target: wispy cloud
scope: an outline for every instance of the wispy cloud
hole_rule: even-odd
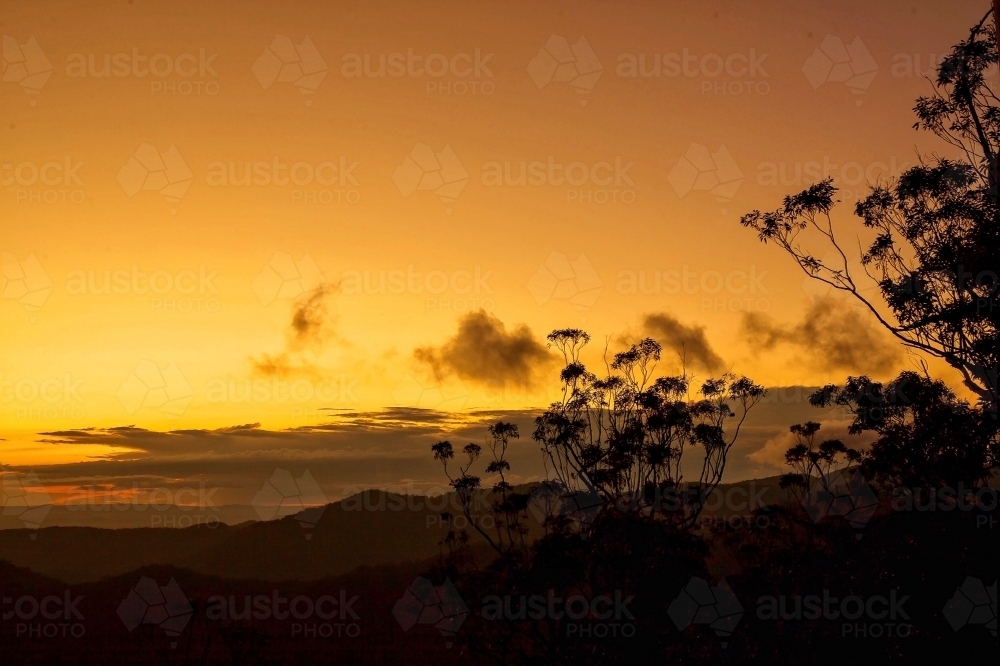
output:
[[[324,345],[332,340],[344,341],[336,336],[335,325],[338,317],[331,312],[330,300],[339,290],[339,286],[325,283],[301,297],[293,304],[291,318],[286,334],[285,350],[273,354],[263,353],[257,358],[251,358],[252,372],[258,376],[285,378],[296,376],[321,377],[323,373],[316,362],[315,355],[323,350]]]
[[[705,328],[697,325],[685,325],[668,313],[654,313],[644,316],[642,328],[644,333],[658,341],[663,347],[674,351],[682,358],[685,365],[694,369],[715,372],[724,367],[724,361],[713,349],[705,334]]]
[[[881,329],[875,328],[862,312],[835,298],[825,298],[812,303],[799,323],[781,324],[763,313],[747,313],[743,317],[740,334],[755,349],[767,352],[783,345],[802,351],[806,363],[820,371],[866,372],[881,375],[889,374],[899,367],[903,356],[900,346],[894,343]]]

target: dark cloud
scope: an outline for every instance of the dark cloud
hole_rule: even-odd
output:
[[[189,429],[161,432],[131,427],[59,431],[60,442],[115,447],[116,451],[81,462],[25,467],[11,465],[10,470],[22,474],[34,471],[56,501],[111,489],[121,491],[134,487],[172,489],[205,487],[216,490],[212,500],[219,505],[246,505],[278,467],[299,475],[308,469],[331,502],[344,497],[345,489],[390,488],[409,493],[447,492],[450,487],[439,462],[433,459],[430,445],[446,439],[459,445],[484,441],[487,425],[501,419],[518,424],[522,436],[510,455],[519,479],[545,474],[540,454],[529,438],[536,411],[484,412],[469,414],[455,414],[424,409],[396,408],[372,412],[346,412],[335,415],[328,424],[275,431],[263,429],[253,424],[213,429]],[[50,438],[54,433],[39,433]]]
[[[789,472],[790,468],[786,465],[785,454],[788,449],[796,445],[798,440],[787,428],[767,439],[759,449],[747,454],[747,458],[753,463],[772,468],[775,472],[784,473]],[[877,439],[877,435],[869,432],[858,435],[853,435],[849,433],[850,420],[820,420],[821,428],[815,439],[817,444],[829,439],[838,439],[850,448],[855,449],[864,449],[868,447]],[[811,420],[817,421],[814,415]]]
[[[414,358],[430,367],[438,381],[450,375],[485,385],[493,386],[511,383],[530,386],[534,385],[537,374],[551,365],[556,360],[548,348],[536,339],[528,327],[522,324],[509,332],[500,320],[484,311],[467,314],[460,322],[458,332],[440,347],[426,347],[415,349]]]
[[[778,323],[763,313],[748,313],[744,315],[741,330],[742,337],[754,348],[760,350],[772,350],[782,344],[801,350],[805,354],[807,363],[819,370],[832,372],[837,371],[886,375],[897,369],[903,357],[901,349],[882,330],[872,326],[867,314],[838,299],[828,298],[818,300],[811,304],[800,322],[788,325]]]
[[[469,442],[483,443],[487,426],[501,419],[518,425],[521,436],[510,450],[512,473],[518,483],[543,479],[546,473],[540,452],[531,437],[537,410],[486,410],[462,414],[412,408],[395,408],[371,412],[339,411],[327,424],[275,431],[248,424],[212,429],[190,429],[160,432],[132,426],[81,429],[39,433],[43,437],[56,437],[61,442],[115,447],[111,453],[80,462],[31,466],[9,466],[4,469],[21,475],[34,471],[57,503],[94,495],[99,505],[105,492],[130,493],[135,489],[207,489],[218,506],[246,506],[278,467],[299,476],[308,469],[329,501],[336,501],[363,488],[387,488],[413,494],[436,494],[449,491],[447,479],[429,451],[433,443],[447,439],[459,448]],[[815,387],[787,387],[770,390],[765,400],[752,411],[728,460],[725,481],[730,482],[772,475],[790,424],[809,420],[827,422],[843,421],[846,415],[832,408],[816,409],[807,402]],[[131,512],[96,511],[76,512],[71,523],[122,527]],[[702,458],[693,451],[684,457],[684,473],[697,476]],[[257,519],[252,508],[243,519]],[[45,525],[58,523],[54,512]],[[836,432],[833,424],[823,432]]]
[[[319,350],[334,336],[333,327],[337,318],[330,312],[329,300],[340,288],[336,285],[325,283],[300,297],[293,305],[291,320],[286,335],[285,351],[273,354],[263,353],[260,357],[251,359],[253,374],[268,377],[288,378],[294,376],[320,377],[322,373],[308,352]]]
[[[712,348],[705,335],[705,328],[696,325],[686,326],[667,313],[653,313],[645,316],[642,327],[644,334],[654,338],[665,348],[672,350],[682,357],[686,366],[693,369],[714,372],[724,367],[724,361]]]
[[[290,337],[290,345],[292,349],[299,349],[322,343],[328,333],[328,327],[335,323],[328,310],[327,300],[337,289],[334,285],[324,284],[305,295],[294,304],[293,313],[289,331]]]
[[[300,357],[286,352],[275,354],[261,354],[259,358],[251,359],[253,374],[266,377],[274,377],[285,379],[295,376],[303,376],[316,377],[322,374],[312,361]]]

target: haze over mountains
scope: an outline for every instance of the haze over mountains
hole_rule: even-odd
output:
[[[100,580],[152,565],[168,565],[229,579],[252,579],[261,581],[314,580],[343,575],[359,567],[393,565],[425,561],[442,553],[440,542],[448,531],[448,513],[458,526],[465,526],[456,495],[432,497],[406,496],[378,491],[368,491],[326,506],[315,522],[298,514],[271,521],[250,520],[227,524],[221,518],[246,514],[253,507],[225,507],[219,514],[173,510],[162,515],[193,518],[194,526],[179,528],[145,526],[117,529],[87,527],[53,526],[37,529],[0,529],[0,559],[49,577],[71,583]],[[720,506],[706,512],[706,518],[748,514],[750,509],[782,501],[786,494],[778,488],[777,477],[719,486]],[[542,505],[529,512],[530,538],[541,535]],[[473,548],[481,550],[487,545],[475,530],[468,529]],[[517,491],[531,493],[535,485],[518,487]],[[134,518],[140,512],[126,511],[120,514]]]

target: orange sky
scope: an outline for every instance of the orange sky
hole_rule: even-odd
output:
[[[513,2],[168,3],[167,2],[0,2],[5,72],[0,91],[0,242],[5,280],[0,319],[0,459],[23,466],[77,460],[107,450],[106,444],[47,445],[34,442],[37,431],[136,424],[150,429],[215,428],[253,421],[276,429],[321,423],[327,408],[361,410],[397,405],[452,409],[515,409],[548,404],[555,382],[499,390],[452,378],[438,382],[412,352],[454,336],[461,315],[484,307],[511,329],[525,323],[538,339],[555,327],[583,327],[597,340],[638,332],[645,314],[666,312],[686,325],[704,326],[711,346],[726,364],[768,386],[811,385],[842,379],[850,369],[825,366],[792,344],[758,355],[739,333],[742,316],[756,311],[792,327],[823,292],[807,284],[792,262],[737,223],[742,212],[776,207],[784,197],[828,173],[845,189],[838,221],[850,248],[860,227],[849,208],[871,179],[896,176],[922,152],[944,150],[933,138],[912,130],[912,101],[932,88],[919,75],[986,12],[988,2],[798,2],[705,2],[701,3]],[[320,342],[286,349],[293,303],[321,283],[335,284]],[[252,360],[289,351],[293,370],[272,378],[254,372]]]

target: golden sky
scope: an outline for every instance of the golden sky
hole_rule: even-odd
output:
[[[465,369],[456,358],[477,341],[458,338],[463,317],[483,309],[503,324],[513,351],[559,327],[584,327],[595,339],[588,361],[598,363],[605,341],[663,330],[650,315],[704,330],[704,344],[721,364],[768,386],[817,385],[866,370],[887,376],[912,364],[901,351],[856,323],[866,320],[807,281],[792,261],[739,225],[740,214],[779,206],[781,198],[829,174],[844,191],[836,220],[849,249],[861,227],[850,208],[871,182],[897,176],[920,155],[945,147],[912,128],[914,99],[932,88],[921,75],[989,9],[986,2],[794,2],[629,2],[73,2],[0,2],[5,71],[0,91],[0,232],[4,282],[0,316],[0,461],[20,465],[67,463],[109,451],[108,441],[41,444],[34,433],[132,424],[153,430],[214,428],[257,422],[272,430],[321,424],[335,410],[376,410],[392,406],[499,411],[545,406],[553,397],[557,369],[534,357],[530,372]],[[808,316],[852,326],[847,344],[816,350],[796,336]],[[785,342],[763,351],[745,335],[745,316],[762,315]],[[311,317],[297,336],[293,313]],[[671,349],[661,367],[678,370]],[[850,367],[859,358],[877,367]]]

